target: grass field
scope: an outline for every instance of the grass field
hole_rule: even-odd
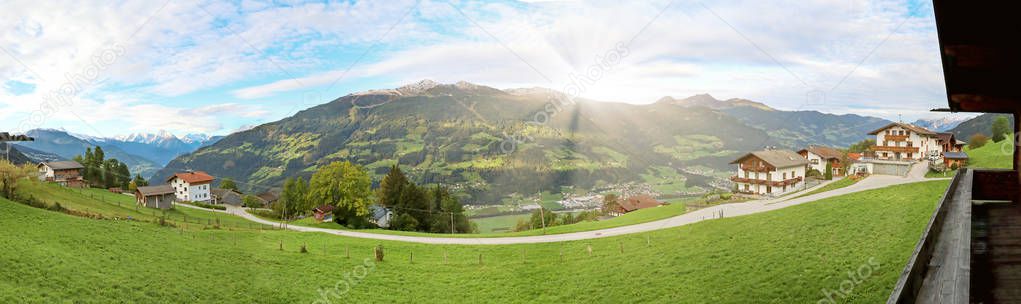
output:
[[[166,215],[166,219],[175,224],[180,223],[182,228],[195,229],[203,229],[214,226],[218,223],[221,228],[228,229],[257,229],[268,228],[239,217],[223,213],[213,212],[184,207],[177,207],[165,212],[157,209],[137,207],[133,196],[113,193],[103,189],[73,189],[59,186],[55,184],[27,180],[19,183],[19,194],[30,195],[50,204],[60,203],[64,208],[92,213],[101,214],[105,217],[151,221],[156,220]]]
[[[870,303],[885,302],[948,181],[932,181],[850,194],[761,214],[716,220],[640,234],[572,242],[499,246],[443,246],[348,238],[324,234],[277,231],[173,230],[148,223],[84,219],[0,200],[0,248],[0,303],[47,303],[56,302],[101,303],[137,302],[276,303],[444,303],[467,302],[504,303],[697,303],[815,303],[824,297],[823,290],[835,290],[854,283],[853,292],[837,302]],[[385,247],[386,261],[378,264],[368,259],[376,245]],[[864,267],[872,268],[867,277],[849,278],[849,272],[858,272]],[[310,254],[298,253],[298,244],[307,244]]]
[[[838,189],[850,186],[861,180],[859,179],[857,180],[846,177],[845,178],[838,180],[803,194],[799,195],[795,198],[806,196]]]
[[[965,148],[965,152],[968,154],[969,158],[967,167],[974,168],[1012,168],[1013,148],[1014,148],[1013,137],[1011,133],[1006,139],[998,143],[990,142],[980,148],[974,149]]]

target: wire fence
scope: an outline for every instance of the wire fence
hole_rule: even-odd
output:
[[[98,210],[91,210],[87,208],[83,210],[74,210],[90,215],[89,217],[109,217],[118,219],[122,216],[126,219],[138,221],[157,223],[163,225],[186,228],[203,229],[253,230],[267,230],[282,229],[272,225],[268,225],[251,222],[245,219],[229,214],[210,216],[197,215],[193,213],[206,212],[212,213],[216,211],[202,210],[198,209],[185,211],[187,207],[175,207],[171,209],[157,209],[140,206],[139,204],[116,199],[114,197],[127,195],[110,192],[98,192],[107,190],[97,189],[89,189],[61,187],[67,192],[121,209],[111,212],[115,214],[104,214]]]

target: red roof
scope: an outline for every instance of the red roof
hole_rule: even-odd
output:
[[[620,207],[623,211],[628,212],[641,209],[656,207],[662,205],[662,203],[647,195],[640,195],[631,197],[623,201],[619,202]]]
[[[190,172],[177,173],[170,177],[167,181],[169,182],[176,178],[178,178],[185,182],[191,184],[195,184],[208,182],[212,182],[214,179],[214,177],[202,171],[196,171]]]
[[[847,155],[849,160],[855,161],[860,160],[862,156],[862,153],[848,153]]]

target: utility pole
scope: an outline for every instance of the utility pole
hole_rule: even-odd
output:
[[[451,228],[451,234],[453,234],[455,233],[454,222],[454,213],[452,212],[450,212]]]
[[[544,236],[546,234],[546,230],[544,212],[544,208],[543,208],[540,203],[540,215],[542,226]]]

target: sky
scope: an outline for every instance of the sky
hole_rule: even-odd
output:
[[[688,1],[328,1],[5,1],[0,23],[0,130],[22,132],[35,128],[57,128],[100,137],[166,130],[179,135],[198,133],[220,135],[288,117],[295,112],[354,92],[397,87],[424,79],[445,83],[464,81],[500,88],[546,87],[597,100],[647,104],[666,96],[681,98],[706,92],[719,99],[746,98],[786,110],[812,110],[840,114],[849,113],[908,121],[920,118],[942,118],[950,114],[927,111],[947,106],[932,7],[929,1]]]

